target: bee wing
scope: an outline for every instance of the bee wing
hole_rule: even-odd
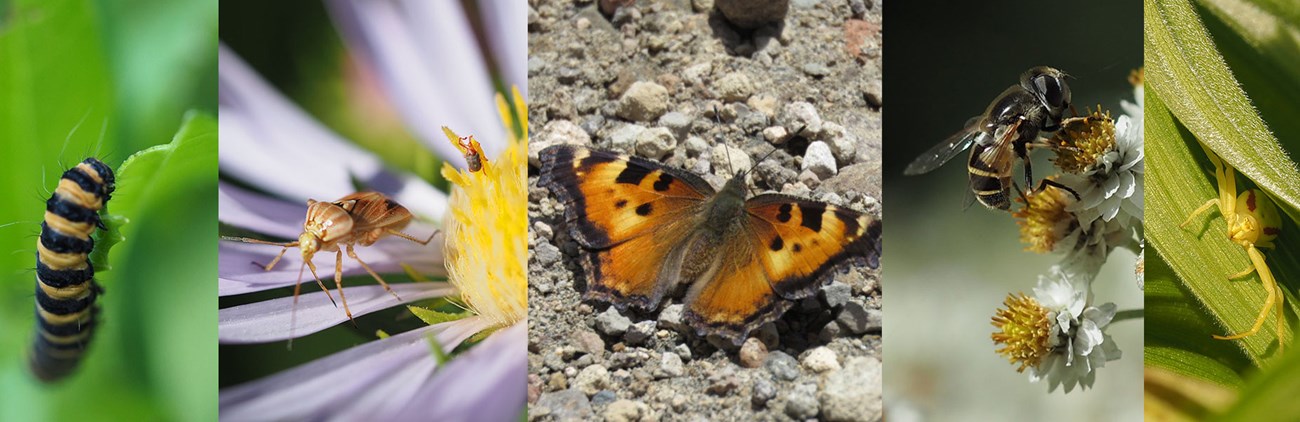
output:
[[[1018,119],[1014,124],[997,130],[994,135],[989,135],[983,131],[979,133],[985,135],[985,139],[981,139],[979,143],[983,144],[990,141],[994,142],[993,146],[986,149],[980,153],[980,161],[995,168],[999,168],[1013,158],[1014,152],[1010,145],[1018,135],[1018,128],[1022,121]]]
[[[925,173],[935,170],[954,157],[971,146],[984,132],[979,130],[979,118],[971,118],[964,129],[954,134],[915,159],[904,170],[904,175],[916,175]]]

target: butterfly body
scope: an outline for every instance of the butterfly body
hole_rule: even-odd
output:
[[[828,282],[836,269],[847,266],[878,266],[880,222],[858,212],[815,201],[777,194],[763,194],[748,199],[743,172],[717,190],[695,174],[648,160],[605,151],[562,145],[543,150],[540,155],[543,165],[539,186],[550,187],[565,204],[565,219],[571,236],[584,251],[582,262],[587,281],[586,298],[610,303],[621,309],[655,310],[668,294],[683,284],[687,285],[685,319],[700,334],[718,334],[738,345],[752,329],[781,315],[796,300],[811,295]]]

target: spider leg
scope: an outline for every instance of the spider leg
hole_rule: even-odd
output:
[[[1209,200],[1190,214],[1188,218],[1178,227],[1183,228],[1190,224],[1194,218],[1203,213],[1209,210],[1214,206],[1218,204],[1219,199],[1211,199]]]

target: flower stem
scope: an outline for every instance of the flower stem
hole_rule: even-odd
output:
[[[1143,318],[1144,314],[1144,309],[1133,309],[1129,310],[1125,310],[1117,312],[1112,320],[1112,323],[1128,319],[1139,319]]]

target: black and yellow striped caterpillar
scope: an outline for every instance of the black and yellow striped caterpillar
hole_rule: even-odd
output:
[[[105,228],[99,215],[115,188],[113,171],[96,158],[88,158],[64,172],[55,191],[47,202],[41,233],[37,245],[36,287],[35,291],[37,328],[29,366],[38,379],[49,382],[61,379],[76,369],[87,346],[92,338],[99,310],[94,300],[104,290],[94,281],[94,269],[87,256],[95,245],[91,237],[96,227]]]

